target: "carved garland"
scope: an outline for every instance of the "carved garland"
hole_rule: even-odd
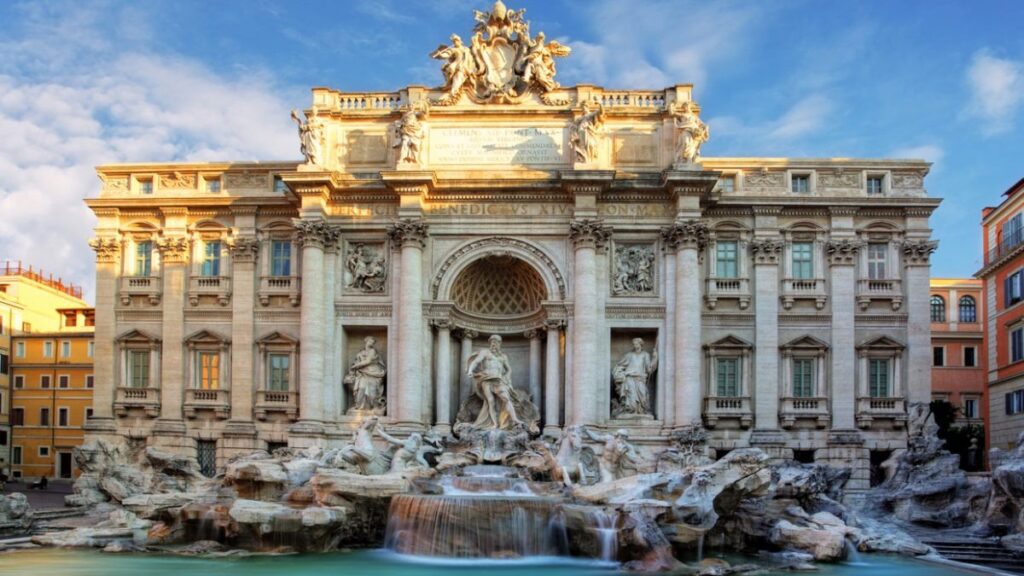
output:
[[[431,287],[432,299],[437,299],[442,281],[446,276],[449,270],[457,263],[463,260],[466,255],[490,247],[513,247],[528,253],[542,263],[554,278],[558,287],[559,299],[566,299],[566,284],[553,259],[536,246],[521,240],[505,237],[493,237],[471,242],[459,248],[445,259],[432,280]]]

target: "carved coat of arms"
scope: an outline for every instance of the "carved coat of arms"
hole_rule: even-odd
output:
[[[563,105],[569,103],[566,98],[557,98],[554,93],[560,86],[554,79],[556,73],[555,58],[567,56],[572,50],[556,41],[547,41],[543,32],[531,37],[528,21],[524,20],[525,9],[509,10],[500,0],[495,3],[490,12],[475,11],[476,24],[468,46],[458,35],[451,35],[451,45],[441,45],[429,56],[444,61],[442,72],[445,78],[444,96],[434,103],[440,105],[456,104],[464,94],[477,103],[516,103],[521,101],[532,91],[536,91],[544,103],[551,105]]]

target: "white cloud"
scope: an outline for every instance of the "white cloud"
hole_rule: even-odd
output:
[[[771,139],[790,140],[815,133],[823,127],[833,107],[830,99],[820,94],[813,94],[802,99],[789,108],[783,115],[769,126],[767,133]]]
[[[70,39],[61,50],[40,48],[46,37],[20,38],[0,45],[0,52],[11,46],[14,58],[0,64],[0,166],[0,259],[21,260],[86,286],[90,296],[94,274],[94,257],[88,246],[94,220],[82,199],[96,195],[99,185],[94,166],[122,162],[297,159],[298,155],[295,132],[288,115],[288,107],[268,75],[223,76],[192,60],[160,54],[144,49],[126,54],[98,40],[91,18],[73,10],[71,15],[33,14],[31,18],[74,18],[82,27],[83,44]],[[66,21],[34,25],[30,29],[70,29]],[[18,61],[44,54],[44,60]]]
[[[640,10],[635,3],[615,0],[605,0],[587,5],[586,12],[596,40],[591,42],[568,39],[574,50],[573,56],[559,65],[567,83],[596,83],[611,88],[634,87],[659,88],[680,83],[705,84],[712,65],[727,61],[742,51],[749,26],[757,21],[762,12],[757,4],[720,1],[711,3],[656,0],[645,2]]]
[[[1007,132],[1013,129],[1016,113],[1024,102],[1024,62],[1000,58],[984,50],[975,54],[966,72],[966,79],[971,95],[971,101],[967,110],[969,115],[982,121],[982,131],[989,135]]]
[[[945,152],[943,148],[934,144],[926,144],[918,146],[899,148],[892,151],[887,157],[899,159],[921,159],[937,165],[944,158]]]

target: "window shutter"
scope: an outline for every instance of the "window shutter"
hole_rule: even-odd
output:
[[[1012,277],[1005,277],[1004,280],[1004,307],[1009,307],[1010,303],[1011,278]]]
[[[1012,415],[1011,404],[1011,393],[1007,393],[1004,395],[1005,401],[1005,411],[1006,415]]]

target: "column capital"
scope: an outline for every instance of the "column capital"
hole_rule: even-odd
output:
[[[430,325],[436,328],[441,329],[445,329],[450,330],[453,328],[453,324],[450,319],[446,318],[434,318],[429,321]]]
[[[753,255],[754,264],[767,264],[774,265],[778,263],[783,250],[784,244],[781,240],[767,238],[753,239],[750,243],[751,251]]]
[[[184,236],[177,236],[175,237],[162,237],[157,241],[156,246],[161,255],[162,262],[167,264],[174,263],[186,263],[189,259],[191,247],[191,239]]]
[[[121,241],[115,237],[97,237],[89,240],[89,245],[96,253],[96,263],[116,263],[120,256],[121,252]]]
[[[476,331],[471,329],[465,328],[459,328],[458,330],[462,339],[467,339],[471,340],[476,339],[480,334]]]
[[[693,248],[701,252],[706,247],[709,236],[709,229],[706,223],[697,219],[692,219],[687,221],[677,222],[667,227],[661,228],[661,235],[664,242],[670,249],[674,249]]]
[[[575,249],[588,248],[603,248],[606,244],[612,233],[612,228],[604,224],[603,220],[599,219],[590,219],[585,218],[574,220],[570,222],[570,238],[574,245]]]
[[[336,245],[340,234],[338,227],[327,224],[327,222],[321,219],[305,219],[295,218],[292,223],[296,230],[295,237],[298,243],[303,247],[317,247],[325,249]]]
[[[237,263],[254,263],[259,250],[259,242],[255,237],[249,236],[243,236],[232,239],[228,244],[228,248],[231,254],[232,262]]]
[[[530,330],[524,331],[523,336],[529,340],[533,340],[539,338],[540,330],[536,329],[532,329]]]
[[[561,319],[546,319],[544,329],[549,333],[558,331],[564,328],[566,324],[565,320]]]
[[[938,242],[934,240],[906,240],[902,246],[906,266],[926,266],[930,265],[930,256],[938,248]]]
[[[864,243],[858,240],[846,239],[829,239],[826,244],[826,251],[830,265],[855,265],[858,254]]]
[[[397,221],[388,227],[387,233],[389,237],[395,245],[403,247],[407,245],[422,248],[425,244],[426,239],[428,235],[428,226],[422,218],[405,218]]]

